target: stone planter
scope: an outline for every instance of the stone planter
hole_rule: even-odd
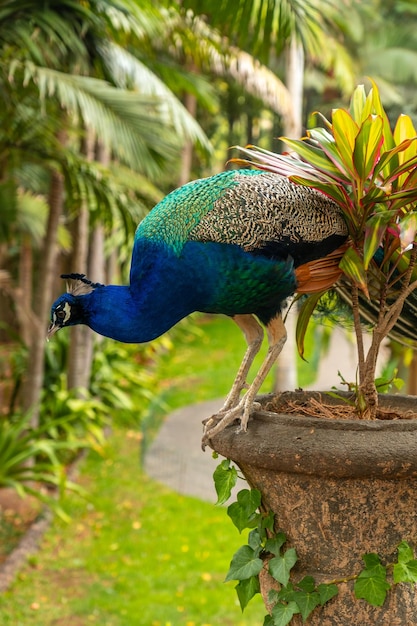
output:
[[[397,545],[404,539],[415,547],[417,542],[417,419],[372,421],[342,420],[297,416],[275,412],[275,396],[262,396],[262,407],[249,422],[247,434],[237,433],[236,426],[231,426],[213,438],[211,445],[216,452],[232,460],[239,466],[251,487],[261,490],[264,507],[276,514],[278,527],[286,533],[289,544],[296,548],[299,560],[294,570],[296,580],[311,574],[318,583],[346,577],[361,570],[363,566],[361,555],[368,552],[377,552],[385,563],[395,560]],[[307,624],[325,626],[409,626],[417,624],[417,589],[405,584],[394,585],[383,607],[375,607],[353,596],[353,582],[339,584],[339,594],[327,604],[316,609],[309,617]],[[382,396],[381,405],[396,407],[401,411],[416,411],[417,398],[402,396]],[[269,576],[262,576],[263,596],[272,580]],[[282,396],[298,399],[302,391]],[[290,624],[302,624],[301,618],[297,615]]]

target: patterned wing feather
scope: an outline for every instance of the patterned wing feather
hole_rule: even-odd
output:
[[[295,185],[285,178],[272,173],[242,170],[235,172],[234,185],[224,191],[214,202],[212,207],[189,232],[189,239],[199,241],[212,241],[229,244],[236,244],[247,251],[285,258],[289,255],[293,257],[297,265],[308,261],[332,250],[343,242],[347,236],[346,224],[337,205],[321,193],[309,188]]]

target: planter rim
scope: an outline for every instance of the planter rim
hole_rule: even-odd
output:
[[[211,446],[215,451],[232,460],[242,467],[252,465],[272,470],[340,478],[379,477],[390,480],[417,476],[417,419],[378,420],[374,421],[321,418],[272,412],[263,408],[255,412],[249,421],[247,433],[239,433],[233,424],[211,439]],[[417,407],[417,398],[410,396],[381,396],[382,406],[409,410]],[[258,397],[261,407],[266,407],[277,397],[271,394]],[[303,397],[321,397],[317,392],[301,392]],[[300,392],[286,392],[287,397],[300,398]]]

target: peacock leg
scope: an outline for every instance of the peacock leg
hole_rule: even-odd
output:
[[[280,313],[267,324],[267,333],[269,345],[268,352],[254,380],[243,397],[237,405],[224,412],[213,415],[206,423],[204,429],[202,442],[203,448],[210,438],[220,432],[237,418],[241,419],[239,431],[246,431],[249,417],[252,410],[255,398],[266,377],[274,364],[282,349],[285,343],[287,335],[285,327]]]
[[[253,315],[237,315],[232,318],[242,331],[245,337],[248,346],[230,391],[219,413],[220,414],[234,407],[238,404],[240,396],[242,390],[247,387],[247,376],[254,359],[262,344],[264,333],[262,328]]]

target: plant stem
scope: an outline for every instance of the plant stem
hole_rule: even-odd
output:
[[[365,372],[365,361],[364,350],[363,337],[360,317],[359,310],[359,298],[358,287],[356,283],[352,283],[352,307],[354,323],[354,328],[356,337],[357,345],[359,380],[360,384],[363,380]]]

